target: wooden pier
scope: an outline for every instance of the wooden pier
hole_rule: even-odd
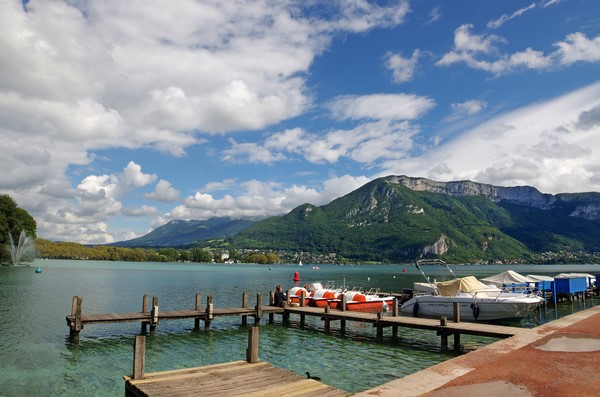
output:
[[[71,314],[65,317],[70,330],[71,339],[77,339],[85,324],[137,322],[141,323],[141,331],[145,333],[149,325],[151,333],[162,320],[194,319],[195,329],[199,328],[200,321],[204,321],[205,329],[209,328],[211,323],[215,317],[242,316],[242,325],[246,325],[247,317],[253,317],[257,325],[265,314],[269,315],[269,320],[273,322],[273,314],[285,312],[283,308],[272,306],[273,298],[273,293],[271,293],[269,305],[265,306],[261,305],[261,295],[257,293],[257,304],[253,307],[249,307],[247,294],[245,291],[242,295],[242,306],[231,308],[214,308],[212,296],[208,295],[206,307],[201,307],[200,293],[196,294],[194,309],[184,310],[159,311],[158,297],[153,297],[151,309],[149,309],[149,296],[144,294],[141,312],[125,313],[83,314],[83,299],[78,296],[73,296]]]
[[[204,321],[207,330],[214,318],[226,316],[242,316],[242,325],[247,325],[247,317],[254,317],[254,324],[258,325],[265,314],[269,315],[269,320],[272,324],[274,314],[281,314],[283,318],[282,323],[287,324],[290,320],[290,315],[299,315],[300,323],[304,324],[306,316],[319,317],[324,323],[325,332],[330,332],[332,321],[339,321],[341,330],[345,328],[347,321],[370,323],[376,328],[376,337],[381,340],[385,328],[391,328],[393,337],[397,337],[399,328],[409,328],[435,331],[441,338],[441,350],[448,350],[448,336],[454,336],[454,350],[460,350],[460,334],[466,334],[500,338],[506,338],[521,332],[522,328],[474,322],[460,322],[460,313],[459,306],[455,304],[453,322],[448,321],[446,317],[434,319],[399,316],[398,300],[395,299],[390,313],[367,313],[354,311],[298,306],[288,306],[284,308],[273,306],[273,292],[271,292],[268,306],[261,305],[261,295],[257,293],[257,304],[253,307],[248,306],[247,292],[242,294],[242,306],[231,308],[214,308],[212,297],[208,295],[206,307],[201,307],[200,294],[196,294],[194,309],[187,310],[159,311],[157,297],[153,297],[151,309],[148,308],[149,298],[146,294],[143,299],[142,311],[133,313],[82,314],[82,298],[77,296],[73,297],[72,312],[66,318],[71,338],[75,340],[86,324],[128,322],[140,322],[142,334],[146,332],[148,325],[152,334],[161,320],[194,319],[195,328],[198,329],[200,321]]]
[[[125,384],[125,395],[129,397],[196,396],[246,396],[250,397],[275,396],[306,396],[339,397],[352,395],[351,393],[336,389],[313,379],[308,379],[258,360],[258,343],[259,327],[255,326],[249,329],[248,348],[246,354],[246,361],[237,361],[207,366],[150,373],[144,373],[145,336],[137,336],[134,345],[134,360],[132,376],[124,376]]]

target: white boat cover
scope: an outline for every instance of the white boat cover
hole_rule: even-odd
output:
[[[555,278],[584,278],[593,279],[596,277],[592,275],[584,273],[563,273],[556,275]]]
[[[537,282],[540,281],[553,281],[554,279],[554,278],[550,276],[540,275],[533,275],[529,274],[531,275],[527,275],[527,277]]]
[[[438,291],[441,296],[455,296],[459,291],[464,292],[471,292],[483,290],[487,290],[491,287],[483,283],[473,276],[465,276],[467,277],[458,278],[453,280],[441,282],[437,282]]]
[[[521,284],[539,281],[531,278],[527,276],[524,276],[516,272],[511,270],[506,271],[496,275],[484,278],[481,280],[493,283],[497,285],[516,284]]]

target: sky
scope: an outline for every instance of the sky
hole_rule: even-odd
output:
[[[108,243],[136,238],[174,219],[205,219],[224,216],[255,219],[287,213],[300,204],[324,205],[379,177],[398,174],[441,181],[468,180],[502,186],[530,185],[547,194],[600,191],[600,3],[596,0],[459,0],[396,0],[392,1],[342,0],[131,0],[125,1],[75,0],[0,0],[0,193],[10,195],[37,220],[39,238],[90,244]]]

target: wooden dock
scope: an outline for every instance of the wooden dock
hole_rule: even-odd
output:
[[[193,368],[151,373],[146,374],[143,379],[136,380],[126,377],[125,395],[133,397],[184,396],[254,396],[258,397],[267,396],[320,396],[327,397],[348,396],[352,394],[326,385],[315,380],[303,378],[296,374],[273,366],[265,362],[249,363],[245,361],[236,361],[228,363]]]
[[[248,348],[246,352],[246,361],[237,361],[200,367],[190,368],[149,373],[144,373],[145,357],[145,336],[136,336],[134,348],[133,375],[124,377],[125,383],[125,395],[129,397],[159,397],[166,396],[170,397],[197,396],[245,396],[249,397],[276,396],[294,396],[298,397],[305,396],[340,397],[352,394],[329,386],[317,380],[305,378],[289,371],[277,368],[265,362],[260,362],[258,358],[258,348],[259,326],[254,326],[249,329]]]
[[[201,306],[200,293],[196,294],[194,309],[182,310],[159,311],[158,297],[153,297],[151,309],[149,309],[149,296],[144,294],[141,312],[92,314],[83,314],[83,299],[78,296],[73,296],[71,314],[66,316],[66,321],[70,329],[71,339],[77,339],[80,332],[86,324],[113,323],[140,322],[142,332],[146,332],[149,325],[150,332],[154,332],[157,325],[163,320],[194,319],[195,328],[199,328],[200,321],[204,321],[205,329],[209,328],[211,323],[215,317],[242,316],[242,325],[246,325],[247,317],[254,317],[254,323],[258,324],[265,314],[269,315],[269,319],[272,323],[274,314],[284,312],[284,308],[272,306],[273,298],[273,292],[270,296],[269,305],[262,306],[261,301],[261,295],[257,293],[257,304],[253,307],[249,307],[247,294],[245,291],[242,295],[242,307],[224,308],[214,308],[212,296],[207,296],[207,303],[205,307]]]
[[[282,314],[284,324],[288,323],[291,315],[299,315],[301,324],[305,321],[306,316],[319,317],[324,323],[325,332],[329,332],[333,321],[339,321],[343,330],[347,321],[370,323],[376,328],[376,337],[381,339],[385,328],[391,328],[393,337],[397,336],[399,328],[409,328],[435,331],[441,338],[441,350],[448,350],[448,336],[454,336],[454,350],[460,349],[460,334],[466,334],[500,338],[506,338],[521,332],[522,328],[474,322],[460,322],[460,314],[458,304],[454,309],[454,317],[456,321],[450,322],[444,316],[440,319],[417,318],[399,315],[398,300],[394,300],[391,312],[386,315],[382,313],[368,313],[344,310],[333,310],[328,307],[322,308],[299,306],[288,306],[284,308],[273,306],[273,293],[270,294],[269,305],[265,306],[261,305],[261,297],[258,293],[255,307],[249,307],[246,291],[242,296],[242,306],[231,308],[214,308],[212,297],[208,295],[206,307],[201,307],[200,294],[196,294],[194,309],[186,310],[159,311],[158,298],[153,297],[151,309],[148,308],[149,296],[143,296],[142,312],[128,313],[82,314],[82,298],[73,296],[72,313],[66,317],[72,339],[77,339],[85,324],[127,322],[141,322],[143,334],[149,325],[151,333],[162,320],[194,319],[196,330],[201,320],[205,322],[205,329],[209,328],[213,318],[227,316],[242,316],[242,325],[247,325],[247,317],[253,317],[256,326],[266,313],[272,323],[274,314]]]

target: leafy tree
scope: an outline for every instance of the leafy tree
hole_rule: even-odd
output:
[[[0,197],[0,246],[4,247],[0,252],[0,262],[4,262],[8,261],[9,255],[9,234],[11,235],[14,242],[18,242],[21,232],[24,230],[28,237],[36,238],[37,226],[35,221],[28,212],[18,207],[16,202],[9,195],[3,194]]]

